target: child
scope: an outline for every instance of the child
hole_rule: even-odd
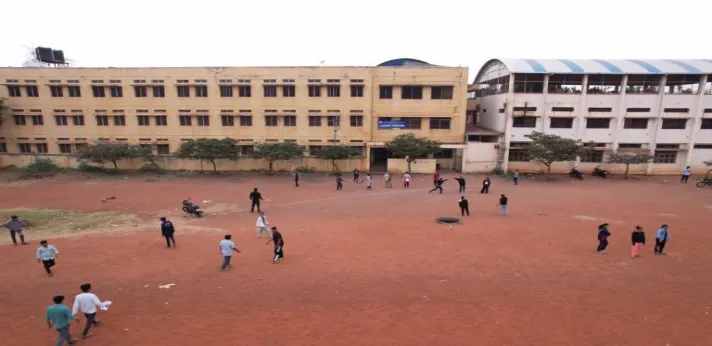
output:
[[[360,183],[359,179],[360,175],[360,173],[358,169],[354,169],[353,172],[353,182],[358,183]]]
[[[38,263],[42,263],[46,272],[49,277],[54,276],[50,268],[55,266],[55,257],[59,253],[57,249],[52,245],[48,245],[48,240],[43,240],[40,242],[41,246],[37,250],[36,254]]]
[[[385,185],[386,188],[392,188],[391,180],[391,176],[387,171],[384,175]]]
[[[406,172],[403,177],[403,182],[404,188],[409,188],[410,184],[411,176],[409,173],[410,172]]]
[[[513,175],[513,181],[514,185],[518,185],[519,175],[519,171],[517,170],[516,169]]]
[[[611,234],[608,230],[608,225],[609,224],[605,223],[598,227],[599,230],[598,235],[599,244],[597,248],[597,252],[600,253],[605,253],[605,250],[608,244],[608,240],[607,239]]]
[[[273,260],[273,264],[277,264],[280,260],[284,258],[283,248],[284,242],[283,238],[281,234],[276,227],[271,227],[272,234],[272,238],[266,243],[267,246],[270,242],[274,242],[274,254],[275,256]]]
[[[65,297],[60,295],[53,298],[53,302],[54,304],[49,307],[46,312],[46,321],[49,328],[53,328],[57,330],[59,334],[59,338],[56,345],[64,345],[65,342],[71,345],[75,342],[70,335],[70,330],[69,321],[72,320],[79,322],[71,312],[71,310],[65,305],[63,303]]]
[[[668,239],[668,225],[664,224],[663,224],[659,230],[657,232],[656,238],[656,242],[654,252],[657,255],[663,255],[663,250]]]
[[[370,173],[367,173],[366,176],[367,190],[371,190],[372,188],[372,177]]]
[[[337,187],[337,191],[338,191],[342,190],[343,186],[343,182],[344,180],[341,175],[342,174],[338,174],[336,178]]]
[[[645,243],[645,235],[641,226],[636,226],[636,229],[632,232],[631,236],[632,246],[631,257],[636,258],[640,257],[639,252],[641,248]]]

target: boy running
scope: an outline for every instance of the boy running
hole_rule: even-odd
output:
[[[50,268],[56,265],[55,258],[59,251],[52,245],[48,245],[48,241],[42,240],[40,243],[41,246],[37,249],[37,262],[42,263],[46,272],[48,276],[52,277],[53,274]]]
[[[273,264],[277,264],[280,260],[284,258],[283,248],[284,242],[283,238],[281,234],[275,226],[271,228],[272,233],[272,237],[266,244],[267,246],[270,242],[274,242],[274,255]]]
[[[606,222],[598,227],[599,230],[597,238],[599,240],[599,244],[597,248],[597,252],[600,253],[605,253],[605,250],[608,245],[608,241],[607,238],[612,235],[611,234],[608,230],[608,225]]]

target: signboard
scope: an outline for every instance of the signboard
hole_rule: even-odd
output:
[[[386,121],[380,121],[379,119],[378,124],[378,129],[402,129],[406,127],[406,122],[402,120]]]

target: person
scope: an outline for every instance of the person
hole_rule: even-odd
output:
[[[482,188],[480,192],[482,194],[488,194],[491,182],[489,177],[487,177],[483,180],[482,184]]]
[[[251,213],[252,211],[253,213],[256,206],[259,214],[261,212],[260,205],[260,201],[263,200],[261,193],[259,192],[257,188],[254,188],[253,192],[250,193],[249,197],[251,201]]]
[[[274,255],[273,264],[277,264],[281,260],[284,258],[283,248],[284,242],[283,238],[281,234],[275,226],[271,228],[272,233],[272,237],[266,244],[266,245],[273,241],[274,245]]]
[[[632,232],[631,237],[632,244],[631,257],[636,258],[640,257],[639,252],[641,248],[645,243],[645,234],[641,226],[636,226],[636,229]]]
[[[26,245],[28,244],[25,240],[24,236],[23,227],[26,227],[26,223],[22,220],[19,219],[17,215],[12,215],[10,220],[6,221],[4,225],[6,227],[10,230],[10,234],[14,245],[17,245],[16,234],[19,235],[20,239],[22,245]]]
[[[91,293],[91,284],[85,283],[80,286],[81,293],[76,296],[75,299],[72,311],[72,315],[75,316],[80,309],[86,317],[85,327],[81,333],[82,338],[91,337],[90,328],[99,325],[100,321],[96,319],[97,306],[101,307],[102,303],[94,293]]]
[[[338,174],[336,178],[337,187],[337,191],[342,190],[343,188],[343,182],[344,180],[340,173]]]
[[[366,185],[367,190],[371,190],[372,188],[372,177],[370,173],[367,173],[366,175],[366,179],[367,187]]]
[[[353,182],[358,183],[359,183],[359,181],[360,173],[358,169],[354,169],[353,172]]]
[[[459,206],[461,210],[461,215],[464,216],[465,216],[466,213],[468,217],[469,215],[469,203],[465,196],[461,196],[461,198],[458,202]]]
[[[655,255],[664,255],[663,251],[666,243],[668,239],[668,225],[664,224],[663,224],[657,232],[656,237],[656,242],[654,250]]]
[[[299,183],[300,177],[298,170],[297,172],[296,170],[293,176],[294,181],[295,185],[295,187],[299,187]]]
[[[612,235],[611,234],[608,230],[608,223],[605,223],[598,226],[598,230],[599,230],[597,238],[599,242],[599,244],[597,248],[597,252],[600,253],[605,253],[605,250],[608,245],[608,237]]]
[[[224,240],[220,241],[219,246],[220,251],[223,258],[223,262],[220,268],[221,271],[225,271],[226,269],[231,267],[231,257],[233,251],[240,253],[240,251],[236,248],[235,243],[231,240],[231,236],[232,235],[228,234],[224,236]]]
[[[500,213],[502,216],[506,216],[507,215],[507,211],[508,199],[504,194],[501,194],[498,205],[499,207]]]
[[[462,175],[458,176],[460,177],[454,178],[458,183],[459,185],[459,191],[460,193],[465,192],[466,184],[466,182]]]
[[[37,249],[36,255],[38,263],[42,263],[46,272],[49,277],[54,276],[50,268],[55,266],[55,257],[59,253],[56,247],[52,245],[48,245],[48,240],[41,240],[40,243],[41,246]]]
[[[385,187],[388,188],[392,188],[391,177],[391,176],[387,171],[384,175]]]
[[[682,175],[680,183],[687,183],[690,176],[691,172],[690,166],[687,166],[683,169],[682,174]]]
[[[440,179],[440,174],[436,169],[436,171],[433,175],[433,179],[434,187],[437,187],[438,183],[438,182]]]
[[[257,229],[258,227],[258,239],[261,239],[261,236],[263,232],[268,236],[266,237],[270,237],[270,234],[266,227],[269,223],[267,221],[265,216],[263,212],[261,212],[259,217],[258,218],[256,224]]]
[[[403,177],[403,180],[404,188],[409,188],[410,186],[410,184],[411,176],[409,172],[406,172]]]
[[[515,170],[514,174],[513,175],[513,181],[514,185],[518,185],[519,178],[520,172],[519,174],[519,170]]]
[[[441,176],[437,182],[436,180],[436,184],[435,188],[432,189],[428,192],[430,193],[434,191],[439,190],[440,195],[441,194],[443,193],[443,189],[442,186],[444,182],[448,180],[449,179],[443,179]]]
[[[79,322],[71,312],[69,308],[65,305],[63,303],[65,297],[61,295],[53,297],[53,305],[49,306],[46,311],[46,321],[48,325],[48,328],[54,328],[59,332],[59,337],[55,345],[60,346],[64,345],[65,341],[68,345],[72,345],[76,342],[72,338],[70,332],[70,326],[69,321],[72,320]]]
[[[171,248],[171,242],[174,249],[176,246],[176,242],[174,238],[175,229],[171,221],[164,217],[160,217],[161,225],[161,235],[165,238],[166,242],[166,248]]]

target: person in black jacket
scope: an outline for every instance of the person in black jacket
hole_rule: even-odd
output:
[[[465,196],[462,196],[458,203],[461,210],[461,215],[464,216],[465,216],[466,213],[468,217],[470,215],[469,210],[469,203]]]
[[[598,227],[599,230],[597,238],[598,238],[599,244],[597,248],[597,252],[602,253],[604,253],[607,246],[608,246],[608,242],[607,238],[612,234],[608,231],[608,225],[609,224],[605,223]]]
[[[482,194],[488,194],[491,183],[491,181],[489,177],[487,177],[483,180],[482,184],[482,188],[480,192]]]
[[[636,258],[640,257],[639,252],[641,248],[645,243],[645,234],[641,226],[636,226],[636,229],[632,232],[631,236],[632,246],[631,257]]]
[[[251,212],[254,212],[255,207],[257,207],[258,213],[261,213],[260,205],[260,201],[263,199],[260,192],[259,193],[257,188],[254,188],[253,192],[250,193],[249,197],[251,201]]]
[[[279,263],[280,260],[284,258],[283,248],[284,244],[283,238],[281,234],[275,226],[271,228],[272,233],[272,237],[266,244],[266,245],[273,241],[274,245],[274,255],[273,263],[275,264]]]
[[[176,247],[176,242],[174,238],[174,234],[175,230],[173,225],[171,221],[166,219],[166,217],[160,217],[161,225],[161,232],[162,236],[166,239],[166,248],[170,248],[172,242],[173,247]]]
[[[434,191],[439,190],[440,195],[441,194],[443,193],[443,189],[442,186],[444,182],[448,180],[449,179],[443,179],[441,176],[435,183],[435,188],[431,189],[429,192],[429,193]]]
[[[460,193],[465,192],[466,186],[466,181],[462,176],[458,176],[460,177],[454,178],[458,183],[459,185],[459,191]]]

